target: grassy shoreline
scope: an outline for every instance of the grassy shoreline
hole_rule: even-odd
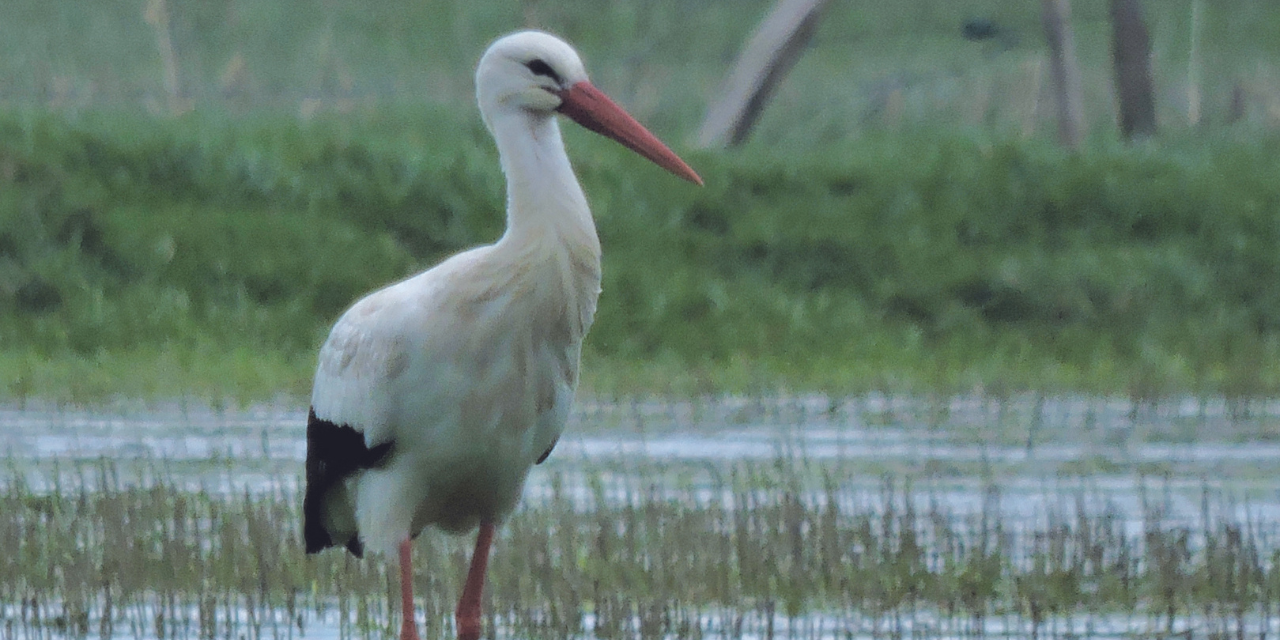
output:
[[[1239,134],[1208,140],[1168,140],[1129,148],[1102,141],[1075,155],[1042,141],[942,131],[894,132],[800,152],[750,147],[734,154],[690,153],[709,185],[702,190],[677,184],[604,140],[571,129],[566,134],[597,219],[605,256],[604,294],[584,355],[584,393],[611,395],[817,390],[844,394],[868,389],[947,392],[995,389],[1160,395],[1182,393],[1244,396],[1280,393],[1280,269],[1280,137]],[[31,113],[0,115],[0,397],[85,401],[121,394],[210,396],[249,400],[284,394],[305,398],[316,350],[333,319],[358,296],[501,233],[502,181],[491,144],[478,124],[440,110],[334,118],[158,119],[135,115]]]

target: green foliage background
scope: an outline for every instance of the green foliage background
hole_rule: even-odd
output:
[[[685,144],[730,60],[766,6],[666,1],[496,4],[398,3],[359,13],[344,3],[169,2],[185,115],[166,114],[158,54],[143,2],[70,3],[17,0],[0,13],[0,223],[0,396],[82,400],[111,394],[257,397],[307,393],[315,350],[335,317],[359,295],[502,233],[503,184],[495,152],[470,100],[471,68],[487,40],[526,21],[553,29],[579,44],[597,80],[686,156],[708,182],[704,189],[685,185],[607,141],[566,126],[567,143],[595,211],[605,251],[605,289],[585,358],[588,393],[621,394],[792,389],[1018,390],[1027,388],[1108,392],[1263,394],[1277,391],[1280,329],[1280,138],[1256,99],[1241,124],[1222,125],[1232,82],[1265,97],[1280,47],[1273,4],[1244,0],[1206,12],[1201,50],[1207,126],[1178,129],[1178,103],[1164,94],[1161,139],[1126,147],[1110,136],[1105,2],[1074,2],[1094,133],[1086,150],[1072,155],[1050,143],[1046,109],[1024,109],[1028,63],[1042,54],[1036,2],[835,3],[810,51],[780,91],[751,144],[731,152],[693,152]],[[1170,2],[1150,11],[1159,80],[1174,88],[1187,62],[1188,2]],[[958,38],[958,24],[968,15],[993,16],[1014,36],[978,46]],[[885,115],[894,86],[901,89],[899,115]]]
[[[987,385],[1270,390],[1279,320],[1280,140],[1171,143],[1133,148],[1105,145],[1076,156],[1041,143],[924,134],[877,136],[794,156],[757,147],[740,154],[690,154],[709,186],[688,187],[601,139],[574,134],[569,141],[594,207],[606,253],[604,294],[589,344],[590,360],[613,363],[650,386],[636,366],[681,371],[673,385]],[[216,122],[193,116],[164,121],[29,114],[0,121],[0,293],[9,312],[0,315],[6,351],[38,358],[73,355],[85,359],[157,346],[218,357],[236,349],[303,362],[336,316],[362,293],[501,233],[502,182],[491,145],[479,127],[440,111],[418,120],[359,122],[350,118]]]

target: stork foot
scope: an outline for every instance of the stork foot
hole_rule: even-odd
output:
[[[473,619],[457,619],[458,640],[479,640],[481,633],[481,621],[477,618]]]
[[[400,640],[419,640],[419,636],[416,628],[416,624],[411,620],[403,620],[402,623],[400,635]]]

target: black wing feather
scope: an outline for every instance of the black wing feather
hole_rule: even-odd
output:
[[[558,442],[558,436],[545,451],[541,455],[536,461],[535,464],[541,464],[547,459],[554,449]]]
[[[384,463],[393,449],[394,442],[384,442],[368,448],[362,433],[349,425],[340,425],[318,418],[313,408],[309,413],[307,428],[306,488],[303,503],[303,533],[307,553],[314,553],[339,543],[343,544],[357,557],[362,556],[363,547],[358,537],[345,541],[335,541],[324,527],[323,508],[325,496],[332,487],[359,470],[377,467]]]

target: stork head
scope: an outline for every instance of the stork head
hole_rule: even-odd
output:
[[[482,111],[486,115],[508,109],[520,109],[549,115],[562,104],[561,93],[574,84],[587,80],[586,71],[576,51],[568,44],[552,35],[537,31],[519,31],[500,38],[491,45],[480,60],[476,76],[477,97]]]
[[[582,60],[571,46],[555,36],[539,31],[520,31],[505,36],[492,43],[480,60],[476,75],[476,91],[481,113],[492,132],[494,117],[524,113],[532,117],[549,117],[558,112],[591,130],[615,140],[680,177],[700,185],[702,179],[667,147],[589,81]]]

